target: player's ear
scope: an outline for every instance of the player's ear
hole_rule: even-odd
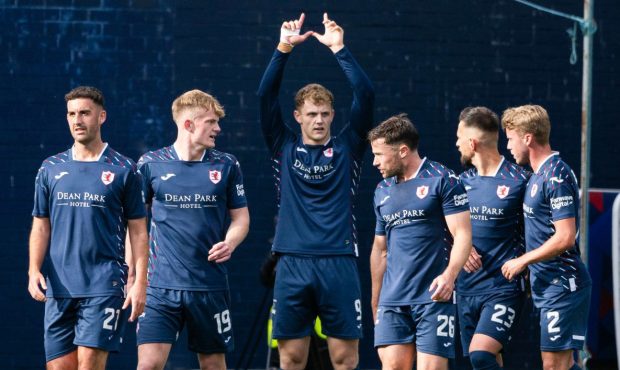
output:
[[[302,123],[301,117],[302,117],[301,111],[300,113],[298,110],[294,110],[293,112],[295,120],[300,124]]]
[[[104,123],[107,117],[107,112],[105,110],[101,110],[101,112],[99,114],[99,121],[100,125]]]
[[[404,158],[409,154],[410,150],[408,146],[404,144],[400,144],[399,148],[398,149],[399,155],[401,159]]]
[[[478,145],[478,141],[474,138],[469,138],[468,142],[469,144],[470,149],[473,151],[475,151],[475,150]]]
[[[184,129],[190,132],[193,132],[194,128],[193,122],[189,119],[186,119],[183,124]]]

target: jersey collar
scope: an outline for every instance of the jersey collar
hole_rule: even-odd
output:
[[[552,157],[561,154],[558,152],[553,152],[541,162],[540,166],[536,169],[534,169],[534,173],[535,173],[538,175],[539,170],[543,167],[545,163],[549,161]]]
[[[172,145],[174,153],[178,160],[182,161],[186,161],[188,160],[182,159],[179,153],[181,153],[180,152],[177,147],[175,142],[173,145]],[[207,149],[205,149],[201,157],[197,162],[202,162],[203,161],[207,151]],[[188,161],[189,162],[195,162],[197,161]]]
[[[104,144],[103,148],[99,154],[99,156],[93,161],[91,162],[99,162],[101,159],[104,153],[108,147],[108,143],[104,143]],[[73,145],[70,150],[71,152],[71,157],[73,161],[79,162],[83,162],[84,161],[79,161],[75,158],[74,149],[75,145]]]
[[[503,165],[505,160],[505,157],[503,156],[501,156],[501,159],[498,166],[497,167],[495,171],[492,175],[492,177],[496,177]]]
[[[424,165],[426,161],[427,157],[424,157],[421,162],[418,168],[414,174],[411,178],[417,178],[418,175],[420,171]]]

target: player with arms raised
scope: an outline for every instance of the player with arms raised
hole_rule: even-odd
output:
[[[281,368],[287,370],[304,369],[307,360],[310,339],[314,318],[320,317],[327,340],[331,359],[335,369],[355,369],[358,363],[358,342],[361,335],[361,293],[356,261],[357,244],[353,213],[353,198],[357,191],[361,163],[367,144],[365,138],[372,125],[374,90],[368,78],[344,44],[344,30],[324,13],[325,34],[309,31],[301,35],[304,18],[303,13],[298,20],[282,23],[280,42],[264,74],[258,90],[260,101],[260,120],[263,133],[277,170],[279,197],[279,219],[273,244],[273,252],[280,256],[276,272],[273,313],[273,337],[278,339]],[[331,50],[353,89],[353,98],[349,122],[338,135],[332,137],[330,128],[334,118],[333,97],[331,92],[319,84],[309,84],[298,91],[295,98],[294,116],[301,129],[301,136],[288,128],[283,121],[279,99],[279,93],[285,66],[293,50],[311,35]]]

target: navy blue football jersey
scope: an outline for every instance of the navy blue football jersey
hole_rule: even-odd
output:
[[[462,271],[457,280],[457,290],[460,295],[472,295],[503,290],[518,290],[522,288],[520,279],[514,279],[511,283],[502,275],[501,268],[506,261],[515,258],[524,253],[525,249],[523,234],[523,199],[528,180],[531,174],[519,166],[503,159],[496,172],[493,176],[480,176],[477,170],[473,168],[459,175],[468,195],[472,229],[472,238],[473,246],[481,256],[482,262],[482,268],[472,273]]]
[[[376,222],[375,235],[387,235],[387,267],[384,275],[379,301],[379,305],[394,306],[433,302],[429,290],[432,281],[447,268],[453,240],[445,220],[445,216],[468,211],[468,197],[459,179],[452,171],[441,164],[424,158],[419,170],[412,179],[398,184],[395,177],[383,180],[377,187],[374,197],[374,207],[377,221]]]
[[[301,136],[286,126],[282,117],[278,96],[285,65],[290,54],[280,52],[276,50],[261,82],[258,93],[261,99],[261,125],[264,136],[272,156],[278,194],[279,214],[273,246],[274,252],[308,255],[357,255],[357,240],[353,212],[353,201],[357,191],[363,155],[368,145],[366,135],[372,126],[374,93],[372,85],[367,77],[348,50],[344,48],[334,55],[353,88],[353,100],[349,122],[338,135],[334,136],[324,145],[304,145]]]
[[[523,204],[525,223],[526,248],[528,252],[539,247],[554,235],[555,231],[553,222],[574,217],[577,230],[579,230],[579,190],[576,177],[570,167],[562,161],[558,153],[554,153],[545,160],[529,180]],[[577,237],[574,247],[549,260],[529,265],[533,295],[542,296],[546,293],[554,294],[564,291],[573,291],[591,284],[591,279],[580,257],[580,250]]]
[[[147,217],[141,190],[141,181],[134,162],[110,148],[106,145],[98,161],[78,161],[73,159],[72,149],[47,158],[42,164],[36,177],[33,216],[49,218],[51,227],[47,297],[65,298],[115,295],[122,296],[127,276],[127,266],[124,259],[127,220]]]
[[[214,244],[224,240],[228,224],[229,209],[247,207],[242,175],[239,163],[234,156],[214,149],[207,150],[200,161],[181,161],[172,145],[144,154],[138,162],[138,167],[144,179],[144,190],[147,204],[151,205],[150,251],[149,268],[149,286],[160,288],[203,291],[228,289],[226,265],[208,261],[208,252]]]

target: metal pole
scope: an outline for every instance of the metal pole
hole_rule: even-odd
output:
[[[593,48],[593,35],[595,31],[593,16],[594,0],[584,0],[584,22],[581,24],[583,36],[583,66],[582,89],[581,126],[581,166],[580,177],[581,189],[580,210],[579,243],[584,263],[587,265],[589,249],[588,231],[589,225],[589,195],[590,161],[590,143],[591,121],[592,78]]]

